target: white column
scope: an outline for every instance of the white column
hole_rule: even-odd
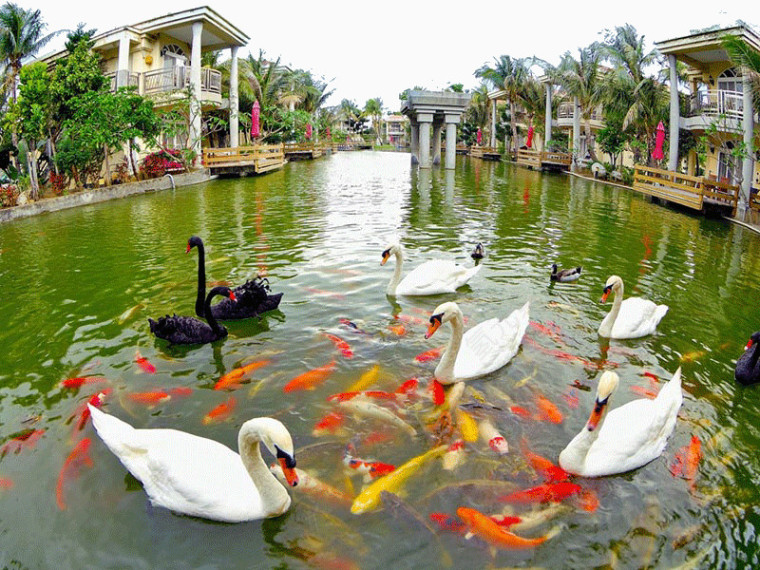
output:
[[[433,164],[436,165],[440,164],[441,160],[441,137],[443,126],[442,122],[436,121],[433,126]]]
[[[741,194],[740,203],[743,205],[742,210],[746,209],[750,199],[750,191],[752,186],[755,164],[754,158],[755,152],[753,143],[754,123],[754,119],[753,115],[754,111],[752,87],[747,73],[743,73],[743,140],[745,144],[747,154],[742,163],[742,170],[743,176],[741,188]]]
[[[490,146],[494,149],[496,146],[496,127],[497,119],[496,121],[497,109],[497,100],[493,98],[491,109],[491,127]]]
[[[676,62],[676,56],[671,54],[668,59],[670,70],[670,123],[669,128],[670,132],[668,170],[674,172],[678,169],[679,125],[680,121],[678,87],[678,78]]]
[[[576,171],[578,168],[578,161],[580,158],[581,149],[580,140],[580,104],[577,96],[573,98],[573,140],[572,142],[573,154],[571,166],[571,171]]]
[[[416,118],[412,118],[410,123],[411,127],[410,132],[411,138],[410,142],[411,160],[412,164],[419,164],[419,124],[416,120]]]
[[[202,124],[201,117],[201,49],[203,22],[194,22],[192,26],[191,69],[191,76],[192,94],[190,104],[191,123],[190,134],[190,141],[197,157],[196,162],[200,161],[201,149]]]
[[[551,138],[552,120],[552,86],[550,83],[546,83],[546,98],[545,127],[544,150],[548,142]]]
[[[126,30],[122,32],[119,40],[117,72],[116,79],[116,88],[128,86],[129,72],[130,64],[129,66],[130,45],[129,34]]]
[[[431,151],[430,147],[431,139],[431,126],[433,119],[433,113],[418,113],[417,118],[419,122],[419,158],[420,168],[431,168]]]
[[[229,103],[230,107],[229,111],[230,127],[230,147],[235,148],[239,146],[239,112],[238,75],[238,57],[237,59],[238,46],[231,47],[230,84]]]
[[[456,137],[457,125],[460,121],[460,115],[445,114],[446,134],[446,144],[445,167],[447,169],[454,169],[456,161]]]

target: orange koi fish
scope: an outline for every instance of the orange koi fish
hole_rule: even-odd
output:
[[[87,384],[104,382],[108,381],[102,377],[71,377],[73,378],[68,378],[60,382],[59,386],[62,388],[71,389],[75,389]]]
[[[368,461],[355,458],[347,453],[343,459],[343,465],[347,468],[349,473],[354,472],[363,475],[367,481],[390,473],[396,469],[395,465],[390,464],[377,461]]]
[[[287,393],[298,390],[313,390],[320,384],[325,381],[330,374],[335,370],[336,364],[336,360],[331,360],[329,363],[321,367],[315,368],[294,378],[284,386],[283,391]]]
[[[341,353],[345,358],[352,358],[354,355],[353,351],[350,346],[346,341],[335,335],[327,333],[324,333],[326,337],[330,340]]]
[[[656,374],[646,371],[642,373],[642,375],[649,378],[650,382],[654,383],[659,382],[659,378]]]
[[[457,508],[457,514],[464,522],[469,532],[483,540],[493,547],[505,549],[524,549],[536,547],[546,541],[551,536],[547,535],[532,539],[521,537],[504,529],[489,517],[474,509],[463,507]]]
[[[346,506],[351,504],[353,498],[345,493],[320,480],[308,472],[296,467],[291,470],[297,478],[297,485],[296,492],[302,492],[311,496],[316,499],[324,502]],[[274,463],[270,465],[270,471],[284,484],[288,484],[286,476],[281,464]]]
[[[111,388],[107,388],[95,394],[85,403],[80,408],[80,419],[77,425],[77,431],[81,431],[85,426],[90,416],[89,408],[87,404],[100,408],[105,401],[106,397],[111,394],[112,390]]]
[[[539,411],[537,419],[557,424],[561,423],[564,420],[563,415],[556,405],[542,395],[536,395],[536,401]]]
[[[681,476],[689,481],[692,490],[695,485],[695,480],[698,470],[698,466],[702,455],[701,450],[701,442],[697,436],[692,436],[690,443],[679,450],[676,454],[674,463],[670,468],[671,473],[675,476]]]
[[[578,493],[577,498],[577,502],[579,507],[588,512],[595,512],[599,505],[599,501],[597,495],[592,490],[584,489]]]
[[[394,315],[394,319],[410,325],[425,325],[427,322],[427,320],[421,318],[403,314]]]
[[[649,399],[653,399],[657,397],[657,392],[648,388],[634,385],[635,386],[630,386],[630,391],[638,395]]]
[[[443,385],[434,378],[430,382],[428,389],[430,390],[433,402],[437,406],[442,405],[445,400],[445,394],[444,390]]]
[[[577,394],[577,388],[570,388],[569,392],[562,393],[563,398],[566,402],[570,408],[577,408],[579,404],[579,398]]]
[[[547,482],[559,482],[568,480],[571,475],[549,460],[528,450],[523,442],[522,447],[522,451],[531,466],[544,477]]]
[[[312,432],[314,436],[319,436],[327,434],[336,434],[341,428],[345,421],[345,416],[335,412],[331,412],[326,415],[315,423],[314,427]]]
[[[213,408],[209,413],[205,415],[202,421],[204,425],[223,421],[230,417],[236,406],[236,401],[234,397],[230,397],[228,401],[220,404]]]
[[[222,376],[217,382],[214,387],[215,390],[230,389],[236,389],[242,387],[242,380],[245,376],[258,369],[271,363],[271,360],[261,360],[253,362],[241,367],[236,368]]]
[[[144,372],[150,374],[155,374],[156,370],[155,366],[149,362],[147,358],[142,356],[139,351],[136,351],[135,356],[135,361],[140,369]]]
[[[13,488],[14,484],[13,480],[6,478],[4,478],[0,477],[0,489],[9,489]]]
[[[430,520],[438,525],[443,530],[452,532],[463,533],[467,527],[465,523],[458,521],[448,514],[439,512],[434,512],[429,515]]]
[[[560,350],[546,348],[540,345],[533,339],[525,335],[524,340],[525,342],[537,348],[546,354],[551,355],[563,360],[580,362],[586,369],[597,370],[604,366],[617,368],[619,364],[608,360],[602,360],[598,362],[593,362]]]
[[[28,429],[15,436],[3,446],[0,452],[0,457],[4,456],[8,453],[12,452],[15,454],[19,453],[24,448],[33,448],[46,431],[45,429]]]
[[[396,394],[407,396],[411,396],[415,394],[419,386],[419,382],[417,378],[411,378],[400,385],[395,391]]]
[[[512,405],[509,410],[514,414],[525,418],[529,418],[531,417],[531,413],[526,409],[520,406],[516,405]]]
[[[57,505],[60,510],[66,510],[67,507],[64,500],[64,485],[66,480],[72,476],[78,476],[81,466],[93,467],[93,462],[89,455],[89,450],[91,443],[90,438],[83,438],[72,450],[67,457],[59,474],[56,490],[56,501]]]
[[[175,397],[182,397],[191,395],[193,391],[190,387],[176,387],[169,390],[169,395]]]
[[[167,402],[171,399],[171,395],[165,391],[159,390],[158,391],[140,392],[130,393],[126,395],[131,401],[151,407]]]
[[[381,444],[386,443],[394,439],[394,435],[386,431],[374,431],[369,434],[363,439],[362,444],[365,446],[369,446]]]
[[[705,350],[695,350],[697,351],[692,351],[681,356],[681,362],[692,362],[696,361],[700,359],[707,354]]]
[[[407,330],[405,326],[406,325],[400,324],[396,325],[390,325],[388,326],[388,330],[389,330],[398,336],[403,336],[407,334]]]
[[[559,327],[555,323],[551,322],[546,325],[540,323],[536,321],[529,321],[530,326],[543,334],[556,341],[561,343],[563,341],[559,333]]]
[[[445,347],[440,347],[438,348],[434,348],[420,353],[415,356],[414,360],[418,362],[425,362],[430,361],[436,359],[440,357]]]
[[[535,503],[552,501],[558,502],[576,493],[580,492],[582,488],[576,484],[563,481],[564,482],[549,483],[509,494],[498,498],[499,501],[517,503]]]

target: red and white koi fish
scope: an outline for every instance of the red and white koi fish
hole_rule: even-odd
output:
[[[318,437],[324,435],[330,434],[335,435],[342,431],[342,427],[345,422],[345,416],[335,412],[331,412],[324,416],[316,422],[312,431],[313,435]]]
[[[287,393],[298,390],[314,390],[317,386],[325,381],[332,373],[336,367],[336,361],[332,360],[327,364],[321,367],[315,368],[309,371],[295,377],[283,387],[283,391]]]
[[[4,445],[0,451],[0,457],[4,456],[9,453],[18,454],[23,448],[32,449],[45,433],[46,429],[27,429],[12,438]]]
[[[461,507],[457,509],[457,515],[465,524],[468,532],[484,541],[492,547],[504,549],[524,549],[533,548],[541,544],[553,536],[551,533],[540,537],[531,539],[522,537],[506,530],[489,517],[474,509],[465,507]]]
[[[65,379],[60,382],[59,386],[62,388],[71,389],[75,389],[79,388],[84,385],[89,384],[107,382],[107,378],[91,376],[86,376],[84,377],[74,377]]]
[[[80,417],[76,430],[81,431],[85,426],[90,416],[88,404],[100,408],[105,401],[106,397],[112,393],[112,388],[105,388],[105,389],[91,396],[90,399],[79,407],[77,413],[79,413]]]
[[[217,382],[214,387],[215,390],[230,389],[230,390],[240,388],[243,380],[247,375],[258,369],[271,363],[271,360],[260,360],[248,364],[244,366],[236,368],[222,376]]]
[[[536,403],[539,410],[537,418],[544,421],[548,421],[552,423],[559,424],[564,420],[563,415],[556,405],[539,393],[536,397]]]
[[[146,406],[151,407],[167,402],[171,399],[171,395],[165,391],[157,390],[158,391],[136,392],[127,394],[127,398],[132,401]]]
[[[360,416],[373,418],[393,425],[401,429],[411,436],[415,436],[417,432],[415,428],[400,417],[390,410],[368,401],[359,399],[353,399],[339,402],[340,406]]]
[[[489,420],[484,419],[478,422],[480,437],[485,440],[493,451],[501,455],[508,453],[509,447],[507,442],[504,437],[500,434]]]
[[[675,455],[675,461],[670,468],[671,473],[675,476],[681,476],[687,480],[693,490],[695,486],[695,479],[698,472],[699,463],[702,456],[701,447],[701,442],[697,436],[692,436],[689,444],[681,448]]]
[[[328,396],[327,401],[346,401],[358,397],[368,399],[389,400],[394,402],[398,400],[400,394],[376,390],[371,390],[365,391],[346,392],[335,394]]]
[[[82,438],[68,455],[59,473],[56,489],[56,501],[57,505],[60,510],[66,510],[67,507],[64,500],[64,485],[68,478],[77,477],[82,466],[93,467],[93,462],[89,455],[89,450],[91,443],[90,438]]]
[[[236,406],[236,399],[230,396],[229,400],[218,405],[205,415],[201,422],[206,425],[223,421],[230,417]]]
[[[578,493],[582,490],[581,486],[570,482],[562,481],[564,482],[549,483],[523,490],[514,492],[498,498],[498,501],[516,503],[537,503],[553,501],[554,502],[559,502],[572,495]]]
[[[320,480],[305,470],[296,467],[292,470],[297,477],[298,484],[294,492],[302,492],[319,501],[346,506],[351,504],[352,498],[351,496]],[[270,465],[270,471],[283,483],[288,484],[281,464],[275,463]]]
[[[138,349],[135,354],[135,361],[139,368],[144,372],[150,374],[155,374],[156,370],[155,366],[145,357],[142,356]]]
[[[352,358],[354,355],[353,351],[350,346],[346,341],[335,335],[328,333],[324,333],[327,338],[335,345],[336,349],[340,351],[342,355],[346,358]]]
[[[368,461],[356,458],[346,452],[343,458],[343,463],[348,473],[351,474],[355,473],[363,476],[366,482],[389,473],[395,470],[396,466],[394,465],[378,461]]]
[[[445,453],[442,458],[442,467],[444,470],[453,471],[462,464],[466,456],[464,444],[465,443],[463,439],[458,439],[449,445]]]
[[[415,356],[414,360],[418,362],[427,362],[436,359],[440,357],[445,347],[437,347],[420,353]]]

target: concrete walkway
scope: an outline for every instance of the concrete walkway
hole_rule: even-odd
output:
[[[121,184],[73,193],[64,196],[43,199],[36,202],[4,209],[0,209],[0,222],[5,222],[49,212],[126,197],[133,195],[169,189],[173,188],[172,177],[176,187],[186,186],[205,182],[215,178],[204,171],[172,175],[148,180]]]

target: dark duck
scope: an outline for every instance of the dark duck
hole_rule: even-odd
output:
[[[207,323],[193,317],[176,315],[161,317],[156,321],[149,319],[150,331],[157,337],[168,341],[173,344],[206,344],[224,338],[228,334],[226,328],[218,323],[209,309],[212,298],[218,295],[224,296],[234,303],[236,297],[234,292],[227,287],[214,287],[208,294],[204,303],[204,309],[207,315]]]
[[[743,385],[751,385],[760,382],[760,366],[758,366],[758,357],[760,357],[760,330],[751,335],[744,352],[737,361],[735,368],[735,377],[736,381]]]

